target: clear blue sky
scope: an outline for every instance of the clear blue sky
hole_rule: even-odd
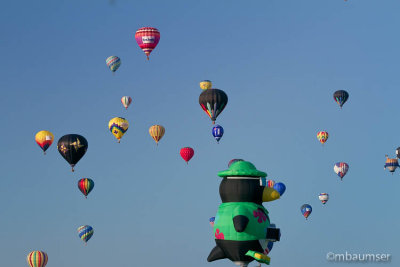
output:
[[[206,258],[215,244],[208,218],[214,215],[220,203],[217,172],[225,169],[231,158],[244,158],[268,173],[268,178],[286,183],[287,191],[281,200],[264,204],[270,212],[270,218],[281,228],[282,238],[270,253],[272,266],[349,266],[326,261],[326,252],[377,253],[392,253],[392,267],[400,264],[398,247],[400,218],[398,204],[399,172],[392,175],[383,169],[386,154],[393,156],[399,144],[398,101],[400,95],[399,16],[400,2],[376,0],[244,1],[116,1],[113,6],[107,1],[4,1],[0,10],[2,64],[0,68],[0,102],[2,133],[0,140],[1,181],[0,192],[0,266],[17,267],[26,265],[25,257],[32,250],[45,250],[49,256],[48,267],[173,266],[234,266],[229,260],[207,263]],[[56,141],[64,134],[75,133],[85,136],[89,144],[89,150],[73,172],[57,151],[55,142],[44,157],[34,140],[35,133],[44,129],[53,131]],[[225,128],[225,134],[218,146],[211,134],[211,122],[198,105],[199,81],[208,79],[228,94],[229,103],[217,122]],[[134,31],[143,26],[157,27],[161,33],[161,40],[148,62],[134,40]],[[126,117],[131,124],[119,145],[107,128],[109,120],[116,116]],[[91,177],[96,184],[88,199],[84,199],[76,184],[81,177]],[[163,124],[167,132],[157,148],[147,132],[152,124]],[[76,234],[77,227],[85,224],[93,225],[94,235],[86,247]],[[341,111],[332,98],[333,91],[346,89],[351,97]],[[339,161],[349,162],[350,169],[342,183],[333,171],[333,164]],[[114,77],[107,67],[104,60],[111,55],[118,55],[123,63]],[[193,146],[196,154],[187,166],[179,155],[179,148]],[[300,207],[304,202],[313,205],[313,212],[307,221],[301,216]],[[327,130],[331,136],[323,148],[315,137],[319,130]],[[129,94],[134,100],[127,112],[123,108],[119,98]],[[317,198],[322,191],[330,194],[330,201],[324,207]]]

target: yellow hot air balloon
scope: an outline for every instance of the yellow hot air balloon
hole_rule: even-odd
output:
[[[211,89],[212,87],[212,82],[208,80],[203,80],[205,81],[200,82],[200,88],[203,90]]]
[[[35,136],[35,139],[36,143],[40,146],[44,153],[45,155],[46,153],[45,151],[50,147],[53,142],[54,138],[54,135],[49,131],[41,130],[43,131],[39,131]]]
[[[109,129],[114,136],[118,139],[118,144],[120,141],[120,140],[125,133],[128,129],[129,125],[129,123],[125,118],[119,117],[115,117],[109,121]]]
[[[159,125],[154,125],[149,128],[149,132],[151,136],[155,141],[157,144],[158,146],[158,143],[165,133],[165,128],[163,126]]]

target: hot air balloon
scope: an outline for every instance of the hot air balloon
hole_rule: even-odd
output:
[[[343,90],[337,90],[333,95],[334,100],[339,104],[340,108],[342,108],[342,107],[348,99],[349,97],[349,95],[347,91]]]
[[[154,125],[149,128],[149,133],[152,138],[153,138],[157,145],[161,138],[164,136],[165,132],[165,128],[163,126],[159,125]]]
[[[200,82],[200,88],[203,90],[211,89],[212,87],[212,82],[208,80],[202,80],[204,81]]]
[[[147,56],[147,60],[149,60],[150,53],[154,50],[157,45],[160,39],[160,33],[156,28],[148,27],[144,27],[139,29],[138,29],[135,34],[135,39],[139,46]]]
[[[242,159],[233,159],[231,160],[230,160],[228,164],[228,169],[230,166],[230,165],[238,161],[245,161]]]
[[[35,140],[37,144],[41,147],[44,153],[45,154],[46,154],[46,150],[50,147],[53,142],[54,138],[54,135],[49,131],[41,130],[43,131],[39,131],[35,136]]]
[[[85,245],[93,235],[94,232],[92,227],[88,225],[83,225],[85,226],[81,226],[77,229],[79,237],[85,242]]]
[[[106,59],[106,63],[109,68],[113,73],[120,67],[121,63],[121,61],[119,57],[115,56],[111,56]]]
[[[325,193],[320,193],[319,196],[319,200],[323,203],[321,204],[326,204],[326,203],[329,199],[329,194]]]
[[[327,141],[328,137],[329,137],[328,132],[324,131],[321,131],[317,133],[317,139],[321,142],[319,143],[323,144]]]
[[[69,135],[65,135],[59,139],[57,146],[57,148],[59,152],[67,162],[71,165],[72,169],[72,171],[74,171],[74,167],[77,163],[85,154],[88,148],[88,143],[86,139],[82,136],[77,134],[67,134]]]
[[[279,182],[277,184],[276,182],[273,186],[273,190],[274,189],[280,193],[280,195],[281,197],[284,193],[286,189],[286,187],[283,183]]]
[[[275,181],[273,180],[267,180],[266,182],[266,186],[270,188],[273,188],[275,183]]]
[[[219,141],[222,137],[224,133],[224,131],[223,127],[219,125],[215,125],[212,129],[212,134],[216,140],[217,142],[218,144],[219,142]]]
[[[215,217],[211,217],[209,220],[211,226],[214,227],[214,225]]]
[[[400,158],[400,148],[399,146],[396,150],[396,154],[397,158]]]
[[[226,106],[228,102],[228,98],[225,92],[219,89],[209,89],[202,92],[199,97],[199,103],[202,108],[211,119],[213,124],[215,124],[215,120],[224,109]]]
[[[27,260],[28,264],[32,267],[45,267],[48,261],[48,256],[46,252],[40,251],[31,251],[27,256]]]
[[[400,166],[399,165],[397,158],[389,158],[386,154],[386,162],[384,168],[384,169],[388,168],[388,170],[393,174],[394,171],[395,173],[396,168]]]
[[[181,157],[185,160],[188,165],[189,160],[193,157],[194,153],[194,150],[190,147],[185,147],[181,149],[180,152]]]
[[[120,140],[124,134],[125,134],[128,129],[129,125],[129,123],[125,118],[119,117],[115,117],[109,121],[109,126],[108,124],[109,129],[113,135],[117,138],[118,142],[119,144],[120,142]]]
[[[132,101],[132,98],[128,96],[123,96],[121,99],[121,101],[123,105],[125,108],[126,109],[128,108]]]
[[[267,246],[267,248],[265,250],[265,255],[268,255],[272,249],[273,247],[274,242],[270,241],[268,241]]]
[[[94,181],[88,178],[83,178],[78,181],[78,187],[80,191],[84,194],[84,195],[86,199],[88,195],[92,190],[94,186]]]
[[[335,173],[341,178],[341,181],[344,176],[345,176],[349,169],[349,165],[347,163],[343,162],[339,162],[334,165],[334,169]]]
[[[301,206],[301,211],[303,215],[306,219],[308,218],[312,211],[312,207],[310,205],[306,204],[305,204]]]

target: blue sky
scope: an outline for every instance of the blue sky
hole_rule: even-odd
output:
[[[396,1],[358,0],[300,1],[159,1],[145,2],[116,0],[114,5],[104,1],[6,1],[0,10],[2,60],[0,86],[2,94],[0,102],[2,132],[0,157],[2,170],[0,192],[0,251],[2,266],[24,266],[26,255],[32,250],[45,250],[49,256],[48,266],[68,267],[150,266],[234,266],[227,260],[209,263],[205,260],[215,243],[208,219],[214,215],[220,203],[217,172],[226,169],[230,158],[243,158],[252,162],[270,178],[285,183],[288,189],[281,199],[267,204],[271,220],[281,228],[282,237],[270,253],[272,266],[348,266],[326,261],[326,253],[392,253],[391,266],[399,265],[398,245],[400,217],[396,197],[400,183],[398,173],[392,175],[383,169],[386,153],[395,157],[395,149],[399,146],[397,117],[400,79],[398,73],[400,40],[398,33],[400,3]],[[43,129],[52,131],[57,141],[63,134],[76,133],[85,136],[89,144],[88,150],[73,174],[53,143],[45,157],[34,141],[35,133]],[[204,79],[212,80],[215,87],[225,90],[229,98],[228,106],[216,121],[226,129],[219,145],[211,136],[211,122],[198,105],[199,82]],[[161,33],[161,40],[148,61],[134,40],[134,31],[143,26],[157,27]],[[108,121],[117,115],[129,119],[130,127],[119,145],[107,128]],[[95,188],[86,201],[75,185],[82,176],[95,180]],[[155,123],[166,127],[166,133],[157,148],[147,129]],[[94,227],[94,235],[85,247],[75,230],[85,223]],[[332,98],[333,91],[346,89],[351,96],[341,111]],[[339,161],[349,162],[350,170],[341,182],[333,171],[333,164]],[[113,77],[104,60],[111,55],[119,56],[123,64]],[[179,148],[193,146],[196,154],[187,166],[179,155]],[[331,136],[323,148],[315,137],[319,130],[327,130]],[[305,203],[313,205],[313,212],[307,222],[301,215],[300,206]],[[130,95],[134,101],[126,112],[119,101],[123,95]],[[330,193],[330,201],[324,206],[317,200],[320,192]],[[372,263],[367,266],[382,266]]]

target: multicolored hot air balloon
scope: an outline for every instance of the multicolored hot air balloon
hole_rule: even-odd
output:
[[[48,261],[48,256],[46,252],[40,251],[31,251],[27,256],[27,260],[28,264],[32,267],[45,267]]]
[[[54,135],[49,131],[41,130],[43,131],[39,131],[35,136],[35,139],[36,143],[40,146],[44,153],[45,154],[46,154],[46,150],[50,147],[53,142],[54,138]]]
[[[319,196],[319,200],[323,203],[321,204],[326,204],[329,199],[329,194],[325,193],[320,193]]]
[[[312,211],[312,207],[309,204],[305,204],[301,206],[301,211],[303,215],[306,219],[308,218]]]
[[[86,199],[88,195],[92,190],[94,186],[94,181],[88,178],[83,178],[78,181],[78,187],[80,191],[84,194],[84,195]]]
[[[286,187],[283,183],[279,182],[277,184],[276,182],[273,186],[273,190],[274,189],[279,192],[279,193],[281,197],[284,193],[286,189]]]
[[[113,73],[120,67],[121,63],[121,61],[119,57],[115,56],[111,56],[106,59],[106,63],[109,68]]]
[[[214,227],[214,225],[215,217],[211,217],[209,220],[210,225],[213,227]]]
[[[148,27],[142,27],[136,31],[135,36],[136,41],[147,57],[147,60],[149,60],[150,53],[153,51],[159,42],[160,38],[160,33],[156,28]]]
[[[230,160],[228,164],[228,169],[231,165],[232,164],[238,161],[245,161],[242,159],[234,159]]]
[[[268,179],[266,182],[266,186],[270,188],[273,188],[275,184],[275,181],[273,180]]]
[[[118,142],[119,144],[120,142],[120,140],[124,134],[125,134],[129,127],[129,122],[124,118],[120,117],[116,117],[110,120],[108,125],[109,129],[113,135],[117,138]]]
[[[400,148],[399,146],[396,150],[396,154],[397,158],[400,158]]]
[[[386,162],[384,168],[384,169],[388,168],[388,170],[393,174],[394,171],[395,173],[396,168],[400,166],[399,165],[397,158],[389,158],[387,154],[386,157]]]
[[[200,94],[199,99],[199,103],[201,107],[211,119],[213,124],[215,124],[215,119],[219,116],[226,106],[228,102],[228,97],[225,92],[219,89],[207,89],[209,90],[205,90]]]
[[[88,143],[86,139],[82,136],[77,134],[67,134],[69,135],[65,135],[59,139],[57,146],[57,148],[59,152],[66,161],[71,165],[72,169],[72,171],[74,171],[74,167],[77,163],[85,154],[88,148]]]
[[[273,247],[274,242],[270,241],[268,241],[267,246],[266,250],[265,248],[265,253],[263,254],[268,255],[269,254]]]
[[[339,104],[340,108],[342,108],[342,107],[348,99],[349,97],[349,95],[347,91],[343,90],[337,90],[333,95],[334,100]]]
[[[321,142],[319,143],[323,144],[327,141],[328,137],[329,137],[328,132],[324,131],[321,131],[317,133],[317,139]]]
[[[157,145],[161,138],[164,136],[165,132],[165,128],[163,126],[159,125],[154,125],[149,128],[149,133],[152,138],[153,138]]]
[[[212,87],[212,82],[208,80],[202,80],[204,81],[200,82],[200,88],[203,90],[211,89]]]
[[[341,179],[341,181],[344,176],[345,176],[349,169],[349,165],[347,163],[343,162],[339,162],[334,165],[334,171]]]
[[[215,125],[212,129],[212,134],[216,140],[217,142],[218,144],[219,142],[219,141],[222,137],[224,133],[224,131],[223,127],[219,125]]]
[[[86,244],[93,235],[94,232],[92,227],[88,225],[86,225],[78,227],[77,231],[79,236],[85,243]]]
[[[189,160],[194,156],[194,150],[190,147],[185,147],[181,149],[180,152],[181,157],[185,160],[188,165]]]
[[[126,109],[128,108],[132,101],[132,98],[128,96],[123,96],[121,99],[121,101],[123,105],[125,108]]]

